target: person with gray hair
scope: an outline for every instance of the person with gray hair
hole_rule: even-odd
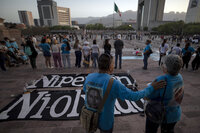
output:
[[[182,59],[177,55],[171,54],[167,56],[166,55],[163,59],[162,57],[161,68],[163,72],[165,74],[156,78],[156,81],[165,80],[167,85],[166,84],[166,88],[163,88],[157,91],[155,91],[146,97],[150,100],[150,101],[163,102],[165,109],[165,114],[161,124],[160,124],[153,122],[150,117],[148,118],[147,116],[146,121],[145,133],[156,133],[158,129],[159,126],[161,125],[161,133],[174,133],[174,129],[175,125],[179,120],[180,122],[181,114],[181,109],[180,105],[182,101],[184,92],[183,91],[183,79],[180,73],[179,73],[181,69],[183,64]]]

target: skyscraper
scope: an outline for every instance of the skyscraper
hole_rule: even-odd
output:
[[[37,0],[38,8],[38,10],[40,21],[41,26],[53,26],[58,25],[58,18],[57,7],[57,3],[55,1],[51,0]]]
[[[66,25],[71,26],[71,19],[70,8],[58,7],[57,6],[58,17],[58,21],[59,25]]]
[[[200,23],[200,0],[190,0],[188,7],[188,8],[185,21],[187,23]]]
[[[25,24],[27,26],[34,26],[34,20],[33,22],[32,12],[28,11],[18,11],[20,22]]]

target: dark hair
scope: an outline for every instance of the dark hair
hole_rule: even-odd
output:
[[[180,44],[181,43],[177,43],[176,47],[177,45],[179,48]]]
[[[1,44],[6,44],[6,42],[4,41],[0,41]]]
[[[185,46],[185,50],[187,50],[189,48],[190,44],[188,41]]]
[[[151,43],[151,40],[146,40],[146,43],[149,44]]]
[[[164,45],[167,41],[167,39],[164,39],[162,45],[163,48],[164,46]]]
[[[43,38],[41,41],[41,43],[46,43],[46,39]]]
[[[109,40],[110,39],[105,39],[105,45],[108,45],[109,43],[108,44]]]
[[[109,70],[110,66],[112,62],[113,57],[111,55],[107,54],[103,53],[105,54],[101,54],[98,60],[98,66],[100,70],[105,70],[103,71]]]
[[[27,46],[32,46],[33,44],[34,43],[30,40],[27,40],[26,43]]]
[[[9,40],[8,37],[4,37],[5,42],[7,40]]]
[[[96,40],[93,40],[93,44],[96,44]]]

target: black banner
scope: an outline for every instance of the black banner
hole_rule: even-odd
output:
[[[34,91],[30,93],[23,94],[19,96],[8,105],[0,111],[0,121],[17,120],[35,120],[33,119],[40,120],[75,120],[79,119],[79,114],[81,110],[81,108],[84,104],[84,101],[85,95],[83,91],[79,89],[75,90],[57,91]],[[126,100],[124,101],[117,99],[115,105],[115,115],[118,116],[132,114],[139,113],[137,112],[143,111],[143,98],[139,101],[135,102]]]
[[[54,88],[71,87],[82,87],[84,82],[87,75],[88,74],[48,74],[43,76],[39,79],[29,84],[26,88],[29,89],[49,88]],[[136,84],[135,83],[134,79],[128,74],[124,73],[116,74],[114,74],[113,77],[118,80],[122,82],[123,84],[127,86],[128,85]]]

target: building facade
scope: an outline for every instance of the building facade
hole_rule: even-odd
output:
[[[163,19],[164,8],[165,4],[165,0],[138,0],[138,4],[137,17],[137,29],[143,29],[145,27],[149,27],[150,23],[153,23],[158,21],[162,21]]]
[[[34,20],[33,22],[32,12],[28,11],[18,11],[20,22],[25,24],[26,26],[31,27],[29,26],[34,26]]]
[[[34,22],[35,26],[40,26],[40,19],[34,19]]]
[[[57,3],[55,1],[51,0],[37,0],[38,10],[40,21],[40,25],[43,26],[53,26],[58,25],[58,18],[57,7]]]
[[[185,22],[188,23],[200,23],[200,0],[190,0],[189,3],[187,12]]]
[[[60,25],[64,25],[71,26],[72,25],[71,22],[71,17],[70,8],[58,7],[57,6],[58,20],[58,24]]]

